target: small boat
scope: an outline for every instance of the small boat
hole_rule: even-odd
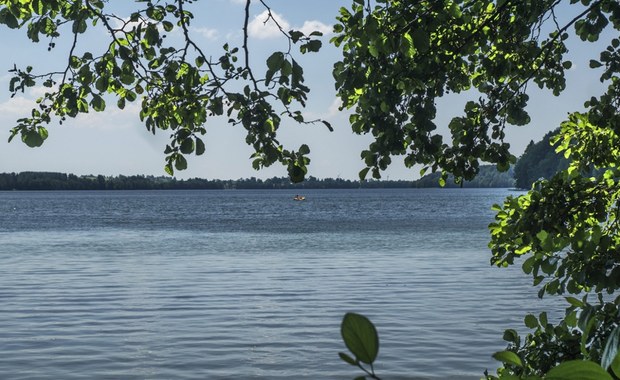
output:
[[[293,200],[298,201],[303,201],[305,200],[305,196],[296,195],[293,199]]]

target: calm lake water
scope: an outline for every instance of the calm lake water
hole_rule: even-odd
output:
[[[521,328],[524,314],[549,308],[536,298],[536,290],[518,268],[500,269],[489,266],[488,225],[494,217],[490,207],[511,193],[507,190],[445,189],[395,189],[387,190],[305,190],[306,202],[293,202],[294,191],[0,192],[0,379],[351,379],[362,373],[338,359],[338,351],[346,351],[338,330],[343,313],[353,311],[365,314],[378,326],[381,343],[376,372],[385,379],[479,379],[485,369],[494,370],[497,364],[489,355],[506,347],[501,338],[504,328]]]

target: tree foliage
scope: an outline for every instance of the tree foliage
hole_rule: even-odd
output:
[[[165,170],[169,173],[187,168],[186,156],[190,154],[202,155],[206,150],[202,137],[206,132],[205,124],[211,117],[227,115],[230,123],[242,125],[247,130],[246,142],[254,148],[253,165],[256,169],[269,166],[278,161],[286,165],[291,179],[297,182],[302,181],[307,171],[309,147],[304,144],[296,150],[286,149],[276,138],[284,116],[299,123],[317,122],[305,120],[300,109],[304,107],[310,89],[305,85],[303,68],[295,60],[291,45],[297,45],[302,53],[317,51],[321,47],[320,32],[314,32],[307,36],[299,31],[280,31],[289,41],[288,50],[274,52],[267,60],[267,71],[260,77],[249,64],[248,25],[250,0],[246,5],[242,21],[245,39],[241,48],[225,44],[215,60],[195,42],[189,29],[194,17],[189,8],[200,5],[194,0],[160,1],[135,1],[135,10],[126,19],[114,13],[112,3],[104,0],[54,1],[22,1],[2,0],[0,4],[0,22],[10,28],[23,28],[31,42],[48,39],[48,50],[54,50],[56,38],[66,38],[72,41],[65,66],[55,71],[37,72],[33,66],[13,69],[10,90],[13,94],[41,84],[48,89],[30,116],[19,119],[11,132],[10,140],[18,135],[30,147],[40,146],[48,136],[47,125],[58,119],[61,124],[66,118],[91,111],[104,111],[112,99],[121,110],[129,103],[140,102],[140,118],[148,131],[154,132],[159,129],[170,131],[170,142],[165,148],[166,160]],[[107,32],[109,42],[97,47],[80,45],[81,39],[92,29]],[[168,42],[167,35],[178,29],[183,37],[180,43]],[[270,8],[262,2],[272,17]]]
[[[617,34],[620,29],[620,2],[608,0],[589,0],[561,2],[555,0],[395,1],[380,0],[373,2],[355,0],[351,8],[341,10],[335,30],[339,34],[331,40],[343,49],[343,59],[333,68],[337,86],[344,108],[352,109],[351,126],[357,133],[372,133],[374,140],[361,155],[367,166],[360,174],[362,178],[371,170],[375,178],[390,164],[392,155],[405,155],[406,165],[422,164],[424,170],[442,171],[442,181],[451,173],[458,179],[470,179],[478,173],[481,161],[493,163],[504,170],[514,159],[505,140],[505,127],[528,124],[528,87],[533,84],[558,96],[566,87],[565,72],[573,63],[566,57],[568,39],[597,42],[606,28]],[[592,55],[590,67],[601,71],[600,80],[607,89],[602,95],[594,94],[585,104],[586,111],[571,113],[551,142],[557,151],[570,162],[566,168],[548,179],[537,182],[531,191],[518,197],[510,197],[501,205],[496,205],[497,219],[490,227],[492,264],[506,266],[519,262],[540,289],[539,296],[572,294],[564,318],[556,325],[550,324],[545,315],[525,317],[525,324],[534,331],[522,339],[513,329],[505,333],[509,353],[496,356],[505,365],[498,373],[499,378],[601,378],[601,373],[618,376],[609,363],[614,362],[617,340],[610,340],[620,323],[618,308],[620,300],[603,294],[616,292],[620,284],[620,237],[618,229],[619,163],[620,39],[611,37],[603,51]],[[437,100],[451,93],[461,93],[474,90],[479,100],[467,102],[462,114],[449,121],[450,138],[446,140],[436,131]],[[563,19],[558,16],[560,6],[571,17]]]
[[[619,236],[620,156],[620,38],[620,3],[616,0],[354,0],[350,7],[340,9],[332,42],[342,49],[343,57],[334,67],[335,85],[344,108],[351,111],[350,124],[355,133],[373,135],[373,142],[360,154],[366,166],[359,175],[380,177],[395,155],[403,155],[407,166],[421,165],[424,171],[441,172],[443,182],[450,173],[459,181],[472,179],[479,172],[481,162],[491,163],[505,171],[515,159],[505,138],[506,127],[528,124],[528,87],[537,86],[556,96],[566,89],[565,71],[573,65],[566,57],[568,39],[596,42],[603,35],[612,35],[602,52],[593,52],[589,66],[600,71],[603,94],[592,94],[583,111],[571,113],[551,142],[570,163],[566,169],[538,183],[527,193],[496,206],[497,215],[491,229],[491,262],[501,267],[519,263],[543,296],[566,296],[569,305],[563,318],[553,325],[544,314],[526,316],[524,322],[533,331],[523,338],[511,329],[504,334],[509,349],[494,356],[504,364],[496,376],[503,379],[599,379],[620,377],[618,347],[620,298],[612,299],[620,284]],[[141,117],[148,130],[171,130],[171,139],[166,149],[167,172],[187,167],[185,155],[204,153],[204,125],[211,116],[228,115],[232,124],[241,124],[247,131],[246,141],[255,148],[254,167],[259,168],[281,161],[295,182],[305,177],[308,146],[289,151],[276,140],[283,116],[302,123],[306,122],[298,108],[304,106],[309,90],[303,82],[303,71],[290,50],[275,52],[267,59],[267,72],[259,77],[250,66],[247,30],[249,0],[245,3],[245,39],[242,47],[225,46],[215,61],[192,40],[189,30],[193,15],[187,8],[196,1],[142,1],[127,21],[108,11],[111,2],[101,0],[47,1],[0,0],[0,23],[12,28],[24,28],[30,40],[48,39],[50,50],[61,35],[73,41],[66,66],[57,72],[37,73],[33,67],[14,68],[9,90],[14,93],[41,83],[49,89],[30,116],[19,120],[10,137],[19,135],[28,146],[40,146],[47,137],[46,124],[92,110],[103,111],[112,96],[121,109],[129,102],[141,101]],[[447,95],[465,93],[478,97],[466,104],[461,114],[448,122],[449,137],[438,133],[436,101]],[[98,51],[81,51],[77,40],[94,26],[107,30],[110,43]],[[282,31],[303,52],[319,50],[320,41],[296,31]],[[375,359],[348,345],[356,358],[347,357],[347,362],[372,364]],[[165,34],[175,29],[182,30],[183,42],[176,47],[166,42]],[[558,17],[560,6],[569,18]]]
[[[480,160],[496,164],[505,171],[514,158],[509,152],[509,144],[504,141],[506,125],[525,125],[531,120],[526,110],[528,100],[527,87],[530,81],[558,95],[565,87],[564,72],[572,64],[565,59],[567,34],[565,28],[554,30],[547,38],[539,38],[541,25],[548,19],[558,1],[383,1],[374,7],[364,1],[355,1],[351,9],[342,9],[335,30],[340,33],[332,41],[344,51],[344,59],[335,65],[334,74],[343,106],[353,110],[350,120],[353,130],[359,133],[373,133],[375,139],[361,155],[376,178],[390,164],[392,155],[405,155],[406,165],[423,164],[424,168],[452,173],[458,178],[471,179],[478,173]],[[480,94],[479,100],[467,102],[462,116],[454,117],[449,124],[451,139],[447,141],[436,131],[437,99],[451,93],[460,93],[473,90]]]

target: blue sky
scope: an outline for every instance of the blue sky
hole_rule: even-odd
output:
[[[25,31],[14,31],[2,28],[0,34],[3,42],[0,52],[0,172],[39,171],[57,171],[79,174],[130,175],[134,174],[163,175],[164,153],[168,132],[160,131],[154,136],[145,129],[138,117],[138,103],[120,111],[111,103],[103,114],[92,112],[59,125],[49,125],[50,136],[42,147],[31,149],[17,140],[7,144],[10,129],[18,118],[28,116],[34,100],[43,93],[41,88],[34,88],[10,100],[8,91],[9,71],[15,63],[22,66],[32,65],[37,69],[61,68],[67,53],[67,41],[58,40],[56,49],[47,52],[47,40],[34,45],[25,38]],[[347,114],[338,111],[331,72],[332,66],[340,57],[339,50],[328,44],[330,30],[340,7],[349,5],[351,1],[333,0],[293,1],[289,0],[266,0],[282,24],[297,29],[319,29],[325,32],[324,47],[319,53],[300,57],[311,92],[306,115],[328,119],[336,130],[330,133],[322,124],[301,126],[291,122],[285,123],[280,131],[280,141],[292,148],[306,142],[311,148],[309,174],[318,177],[336,177],[354,179],[363,167],[359,154],[368,144],[370,137],[354,135],[349,128]],[[589,58],[596,58],[598,47],[577,41],[571,48],[575,66],[567,74],[569,89],[557,99],[546,92],[532,91],[529,109],[533,122],[527,127],[513,127],[507,133],[514,154],[520,155],[530,140],[537,140],[564,120],[568,112],[582,109],[583,102],[593,94],[599,94],[602,88],[594,71],[587,69]],[[257,172],[252,169],[249,157],[252,151],[245,143],[245,132],[241,126],[229,126],[224,119],[213,119],[207,124],[206,153],[202,157],[190,157],[188,170],[176,173],[177,178],[193,177],[231,179],[253,177],[264,178],[286,175],[286,168],[278,165]],[[196,41],[215,57],[219,56],[224,42],[241,47],[244,0],[201,0],[188,7],[196,16],[192,26]],[[270,52],[287,49],[286,41],[273,32],[273,26],[265,25],[264,7],[257,0],[252,4],[250,49],[253,60],[260,66]],[[440,101],[438,125],[446,125],[450,117],[459,114],[467,96],[455,95]],[[383,177],[390,179],[417,179],[419,169],[406,169],[398,156]],[[98,44],[107,43],[104,34],[94,30],[77,48],[98,51]],[[128,16],[133,2],[123,1],[118,11]],[[565,18],[578,11],[566,8]]]

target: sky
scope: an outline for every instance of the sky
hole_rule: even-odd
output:
[[[67,39],[58,39],[56,48],[48,53],[46,40],[35,44],[26,39],[25,30],[16,31],[1,27],[0,36],[3,43],[0,47],[0,172],[51,171],[88,175],[164,175],[164,149],[170,133],[160,130],[153,136],[138,119],[139,102],[128,105],[122,112],[110,103],[103,113],[91,112],[59,125],[56,121],[48,126],[49,137],[41,148],[29,148],[17,138],[8,144],[9,132],[19,118],[28,116],[36,98],[43,94],[43,88],[35,87],[10,99],[8,88],[11,76],[8,71],[16,64],[22,67],[32,65],[36,71],[57,70],[63,67],[69,47]],[[331,133],[321,124],[300,126],[291,121],[282,124],[278,140],[292,148],[304,143],[309,144],[311,161],[308,174],[320,178],[358,179],[358,171],[365,168],[359,154],[371,141],[369,136],[358,136],[351,132],[346,111],[339,111],[331,72],[333,63],[340,59],[342,53],[328,42],[338,9],[343,6],[350,6],[350,0],[315,0],[311,1],[267,0],[282,26],[304,31],[319,30],[324,31],[323,47],[319,53],[296,57],[304,67],[306,83],[311,89],[308,105],[303,113],[309,118],[321,118],[329,121],[335,129]],[[570,45],[574,65],[567,73],[568,89],[559,97],[533,89],[528,110],[532,118],[530,126],[508,128],[507,135],[513,154],[519,156],[531,140],[537,141],[547,132],[558,127],[570,111],[583,110],[583,102],[594,94],[601,94],[602,88],[596,72],[587,68],[590,58],[596,58],[599,47],[578,41]],[[177,178],[233,179],[254,177],[263,178],[287,176],[286,168],[279,164],[257,171],[252,168],[250,156],[254,151],[245,144],[245,130],[240,126],[231,126],[223,119],[211,119],[207,124],[205,155],[188,157],[189,169],[174,173]],[[191,30],[203,50],[215,57],[221,56],[221,46],[227,42],[233,46],[241,46],[245,0],[198,0],[187,8],[196,15]],[[259,67],[272,51],[287,49],[287,43],[272,25],[263,23],[266,19],[265,8],[257,1],[253,1],[249,26],[251,58]],[[443,132],[450,118],[459,114],[469,95],[455,95],[439,101],[437,123]],[[419,168],[405,168],[400,157],[394,157],[392,166],[383,174],[383,178],[409,180],[419,178]],[[104,48],[107,36],[99,30],[94,30],[78,43],[78,49],[96,51]],[[123,1],[118,10],[120,14],[129,15],[134,2]],[[571,7],[566,9],[565,18],[578,12]]]

